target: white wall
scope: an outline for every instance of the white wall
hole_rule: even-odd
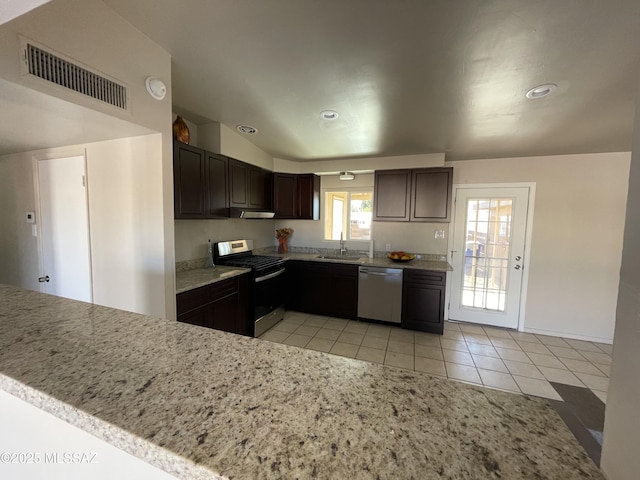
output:
[[[57,98],[110,115],[161,134],[159,148],[144,151],[153,157],[144,158],[122,157],[145,164],[149,169],[146,173],[157,181],[162,194],[150,208],[147,212],[156,223],[152,229],[154,240],[161,250],[164,264],[160,272],[155,272],[161,279],[163,291],[157,293],[151,313],[175,318],[174,234],[173,229],[173,186],[171,90],[171,58],[166,52],[99,0],[55,0],[0,27],[0,78]],[[128,87],[130,110],[125,112],[54,84],[21,75],[20,69],[19,34],[54,51],[123,83]],[[167,86],[168,93],[164,100],[158,101],[149,96],[145,88],[145,78],[151,75],[159,76]],[[157,266],[141,265],[145,261],[140,259],[132,269],[147,272]],[[130,176],[137,171],[131,164]],[[83,127],[80,121],[77,127],[81,131]],[[27,184],[19,188],[33,188]],[[30,129],[28,124],[22,128]]]
[[[40,275],[37,237],[32,236],[31,225],[26,223],[25,216],[27,211],[36,212],[36,196],[33,171],[33,166],[30,156],[20,155],[0,156],[0,283],[12,284],[33,290],[40,291],[40,286],[37,279]],[[35,220],[39,222],[39,215]]]
[[[341,171],[362,172],[370,172],[381,169],[424,168],[444,166],[445,160],[445,153],[436,153],[434,154],[426,154],[379,157],[343,158],[326,160],[297,162],[276,158],[274,158],[274,170],[278,172],[293,173],[336,173]]]
[[[605,414],[604,439],[601,462],[601,468],[609,480],[624,480],[637,478],[640,471],[640,455],[638,455],[638,441],[640,437],[640,417],[638,410],[640,400],[640,256],[637,249],[640,244],[640,95],[636,105],[636,116],[633,147],[626,208],[626,219],[620,276],[620,286],[618,295],[612,369]]]
[[[524,330],[608,342],[612,342],[622,245],[630,153],[608,153],[603,154],[556,156],[450,162],[454,169],[454,184],[474,184],[509,182],[536,182],[536,193]]]
[[[94,303],[160,317],[165,317],[165,247],[162,241],[164,230],[163,212],[161,208],[163,198],[161,161],[162,138],[160,134],[144,136],[0,157],[0,197],[3,207],[0,211],[0,222],[4,227],[0,236],[0,283],[7,283],[39,291],[37,278],[45,273],[40,271],[37,242],[24,218],[25,212],[34,210],[39,223],[40,213],[36,200],[33,158],[47,158],[86,154]]]
[[[220,123],[220,153],[260,167],[269,170],[274,171],[274,166],[273,157],[256,146],[237,132]]]
[[[161,161],[162,140],[160,134],[91,144],[87,146],[87,172],[94,293],[94,303],[155,316],[165,317],[165,307],[162,301],[164,290],[164,273],[163,212],[158,207],[163,200]]]

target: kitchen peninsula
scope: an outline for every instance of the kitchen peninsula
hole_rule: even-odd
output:
[[[413,372],[330,355],[61,298],[0,285],[0,388],[49,412],[180,478],[243,479],[302,478],[409,479],[451,478],[470,479],[600,479],[604,478],[560,419],[544,400],[470,386]]]

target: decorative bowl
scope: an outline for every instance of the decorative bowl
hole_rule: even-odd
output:
[[[395,262],[408,262],[414,259],[416,255],[403,252],[391,252],[387,254],[387,258]],[[401,254],[403,255],[398,255]]]

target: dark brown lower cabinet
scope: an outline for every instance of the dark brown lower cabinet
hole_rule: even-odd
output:
[[[443,334],[446,273],[440,272],[423,270],[405,269],[403,276],[403,290],[401,328]]]
[[[331,316],[340,318],[357,319],[358,269],[358,265],[323,263],[325,262],[301,261],[289,260],[287,264],[287,269],[289,292],[287,303],[287,309],[314,314]]]
[[[250,334],[250,317],[248,308],[249,300],[249,274],[244,274],[178,294],[176,298],[177,306],[177,320],[182,322],[244,335]]]

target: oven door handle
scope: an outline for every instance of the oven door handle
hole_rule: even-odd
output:
[[[255,279],[255,283],[259,283],[276,277],[283,274],[285,272],[285,268],[283,268],[283,269],[261,277],[259,277]]]

